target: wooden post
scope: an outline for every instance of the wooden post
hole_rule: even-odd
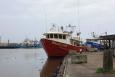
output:
[[[104,53],[103,58],[103,69],[106,71],[104,72],[108,72],[112,70],[113,70],[113,61],[112,54],[111,43],[109,39],[108,41],[106,41]],[[109,40],[109,44],[107,44],[108,42]]]

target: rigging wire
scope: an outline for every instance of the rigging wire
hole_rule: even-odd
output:
[[[77,32],[80,32],[80,16],[79,11],[80,13],[79,9],[79,5],[80,1],[78,0],[73,0],[74,6],[74,8],[75,20],[77,16],[77,30],[78,28]]]
[[[47,32],[47,16],[46,7],[43,8],[44,14],[45,21],[44,19],[45,23],[45,25],[44,23],[45,27],[45,31]]]
[[[80,4],[80,1],[79,0],[75,1],[77,0],[73,0],[74,4],[74,8],[75,16],[76,17],[77,17],[77,29],[76,34],[77,32],[76,36],[77,35],[79,39],[79,41],[81,41],[80,34],[81,36],[80,25],[80,13],[79,15],[80,9],[79,10],[80,6],[79,8]],[[76,18],[75,18],[75,19],[76,19]]]
[[[77,14],[78,20],[77,18],[78,24],[78,30],[80,33],[80,16],[79,11],[80,13],[79,5],[80,1],[78,0],[77,1]]]

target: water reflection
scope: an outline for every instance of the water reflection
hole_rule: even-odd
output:
[[[63,58],[53,58],[47,59],[46,53],[45,53],[43,49],[0,49],[0,77],[52,77],[56,72],[59,65],[60,65]]]
[[[63,58],[48,58],[46,62],[41,71],[40,76],[41,77],[54,77],[56,74],[58,70],[60,65],[62,62]]]

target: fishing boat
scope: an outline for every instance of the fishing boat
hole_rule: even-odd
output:
[[[95,32],[92,32],[91,35],[92,37],[86,39],[85,45],[87,46],[87,50],[90,51],[96,51],[104,49],[103,48],[102,44],[101,46],[99,35],[95,34]]]
[[[82,52],[86,50],[86,47],[85,46],[81,46],[80,43],[80,38],[78,37],[72,37],[72,33],[74,32],[70,31],[71,32],[65,31],[64,32],[63,28],[62,26],[60,31],[59,28],[56,32],[55,25],[53,25],[53,29],[52,27],[49,32],[44,33],[44,35],[45,37],[41,39],[41,41],[42,45],[45,50],[45,51],[49,58],[50,57],[63,57],[67,55],[68,53],[72,51],[80,53],[78,52]],[[74,27],[70,25],[69,25],[68,27]]]

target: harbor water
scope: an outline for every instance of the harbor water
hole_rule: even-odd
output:
[[[40,77],[40,73],[47,60],[47,58],[46,54],[42,48],[38,49],[0,49],[0,77]]]
[[[52,76],[56,75],[56,71],[58,70],[62,60],[64,59],[61,58],[57,59],[53,58],[52,59],[47,58],[47,56],[44,50],[45,49],[39,48],[37,49],[0,49],[0,77],[54,77]]]

